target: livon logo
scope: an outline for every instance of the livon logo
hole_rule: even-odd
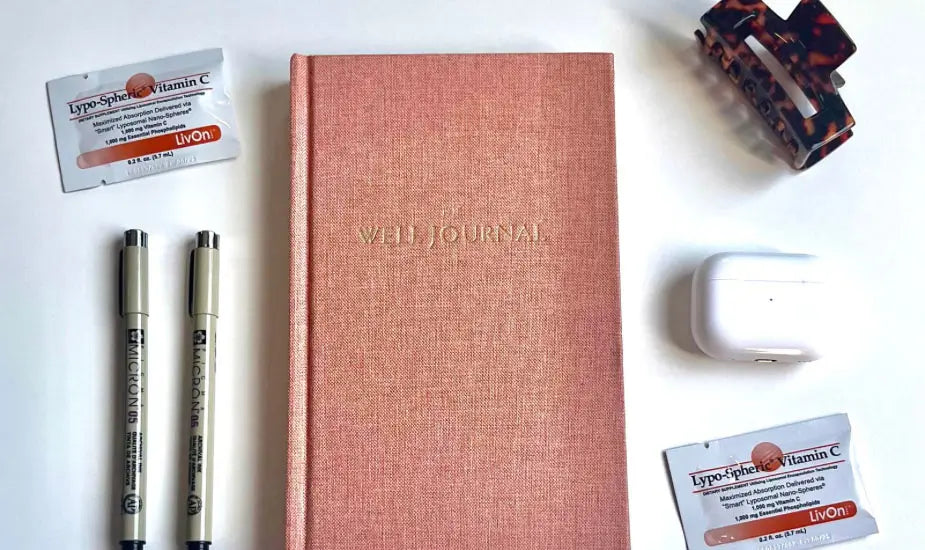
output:
[[[119,89],[98,93],[68,102],[68,107],[73,120],[87,116],[112,111],[124,106],[130,106],[136,103],[153,101],[161,97],[172,97],[191,92],[210,90],[211,73],[207,72],[159,80],[153,75],[146,73],[136,73],[129,77]],[[117,82],[109,85],[120,86]]]
[[[835,504],[821,506],[805,510],[799,510],[788,513],[771,515],[761,518],[755,513],[747,517],[754,519],[709,530],[704,533],[704,542],[710,547],[723,546],[732,542],[758,539],[762,542],[771,542],[760,548],[790,548],[803,547],[812,548],[835,540],[811,538],[791,539],[785,542],[784,538],[797,535],[799,531],[814,525],[834,522],[855,517],[858,512],[858,505],[852,501],[846,501]],[[817,541],[820,544],[810,544]]]

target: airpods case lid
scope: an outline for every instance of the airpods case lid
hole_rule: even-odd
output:
[[[824,271],[822,261],[816,256],[803,254],[763,253],[750,253],[728,252],[714,255],[705,260],[698,270],[698,274],[710,280],[730,280],[757,283],[765,282],[820,283],[824,282]]]

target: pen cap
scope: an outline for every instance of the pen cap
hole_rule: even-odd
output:
[[[121,255],[121,264],[120,268],[121,276],[121,314],[142,314],[147,315],[149,311],[148,288],[148,261],[147,234],[140,230],[134,229],[125,232],[123,249]]]
[[[218,316],[219,288],[219,236],[212,231],[202,231],[197,234],[197,246],[193,251],[191,256],[190,277],[190,315],[206,314]]]

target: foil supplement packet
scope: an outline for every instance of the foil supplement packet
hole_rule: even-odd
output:
[[[847,415],[839,414],[727,438],[670,449],[666,453],[673,486],[689,550],[769,550],[810,549],[872,535],[878,532],[877,524],[870,512],[852,453],[850,424]]]
[[[240,148],[234,114],[225,83],[223,50],[211,49],[61,78],[46,83],[64,191],[70,192],[128,180],[181,167],[237,157]]]

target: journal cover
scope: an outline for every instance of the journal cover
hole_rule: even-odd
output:
[[[612,56],[608,54],[541,55],[293,56],[291,68],[292,198],[291,227],[291,373],[287,545],[289,549],[629,549],[620,330]]]

